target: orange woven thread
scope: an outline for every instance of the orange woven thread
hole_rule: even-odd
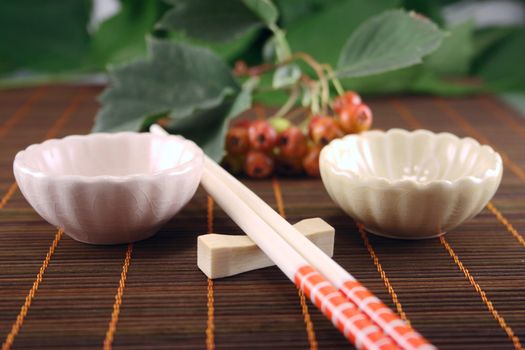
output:
[[[28,294],[17,318],[11,330],[2,346],[2,350],[6,350],[10,348],[13,343],[23,324],[25,317],[27,314],[41,282],[42,282],[44,273],[47,268],[54,253],[63,234],[63,230],[59,229],[56,234],[37,276]],[[64,125],[73,113],[78,107],[84,95],[84,91],[81,91],[76,95],[68,106],[47,132],[46,137],[47,138],[53,137]],[[0,210],[4,207],[15,192],[16,192],[17,186],[16,182],[13,182],[10,186],[7,192],[2,198],[0,205]],[[31,105],[32,104],[42,95],[38,95],[32,99]],[[29,108],[26,103],[26,109],[22,114],[26,113]],[[17,121],[11,122],[13,125]],[[22,117],[19,115],[18,120]]]
[[[63,234],[63,230],[59,229],[56,233],[54,239],[42,264],[35,280],[28,294],[25,299],[23,306],[22,306],[14,324],[13,325],[2,346],[2,350],[6,350],[10,349],[13,343],[23,324],[32,302],[41,283],[43,279],[44,274],[56,249]]]
[[[390,101],[393,107],[400,115],[407,125],[414,129],[418,129],[422,128],[422,124],[415,117],[407,107],[403,103],[396,99]]]
[[[8,190],[5,195],[4,195],[0,201],[0,209],[4,208],[4,207],[16,191],[18,187],[16,182],[13,182],[8,189]]]
[[[486,144],[490,144],[490,141],[466,120],[442,98],[436,98],[435,102],[443,111],[447,115],[462,128],[471,136]],[[502,150],[497,150],[500,154],[505,165],[519,178],[523,181],[525,181],[525,172],[519,165],[512,161],[506,153],[501,151]]]
[[[286,215],[284,202],[281,189],[280,184],[276,178],[274,177],[272,180],[272,185],[277,206],[279,214],[284,218],[286,218]]]
[[[298,288],[297,291],[299,298],[303,317],[306,328],[307,334],[308,339],[311,350],[318,349],[318,344],[316,338],[314,327],[310,316],[309,311],[304,292]]]
[[[496,217],[499,222],[503,225],[504,225],[508,232],[512,234],[521,245],[525,248],[525,240],[521,234],[520,234],[500,211],[496,208],[492,202],[487,203],[487,207]]]
[[[24,117],[31,108],[33,104],[43,96],[46,88],[39,88],[25,100],[25,102],[13,113],[11,117],[6,120],[3,125],[0,126],[0,137],[2,137],[17,123]]]
[[[214,334],[215,327],[214,322],[214,285],[212,279],[208,278],[207,293],[207,318],[206,341],[206,346],[208,350],[212,350],[215,349]]]
[[[481,287],[475,280],[468,270],[463,264],[452,248],[447,241],[444,236],[439,237],[441,243],[444,247],[448,253],[453,259],[455,263],[478,294],[488,310],[501,327],[512,341],[514,346],[518,350],[524,349],[518,337],[514,333],[511,327],[507,325],[504,319],[498,312]]]
[[[487,109],[491,111],[494,116],[506,123],[511,127],[513,131],[519,134],[525,138],[525,127],[520,123],[510,116],[509,113],[499,106],[494,102],[485,97],[479,99],[480,103],[484,105]]]
[[[318,349],[318,345],[312,320],[310,315],[309,310],[304,293],[301,289],[297,288],[300,304],[308,338],[310,349]],[[273,177],[272,181],[272,185],[276,202],[278,209],[280,215],[284,218],[286,218],[285,207],[281,189],[280,185],[277,179]]]
[[[395,291],[380,262],[376,253],[368,239],[367,233],[366,233],[363,225],[357,222],[357,226],[363,241],[373,261],[376,268],[379,273],[382,280],[392,300],[401,319],[405,321],[410,327],[411,325],[410,321],[406,315]]]
[[[493,204],[494,203],[488,202],[487,208],[495,215],[499,222],[505,226],[508,232],[512,234],[524,248],[525,246],[525,240],[510,223],[503,215]],[[400,101],[396,100],[392,100],[392,104],[394,107],[403,118],[407,124],[414,128],[421,128],[421,124],[414,116],[407,107],[403,105]],[[524,128],[512,119],[508,121],[512,121],[511,125],[514,129],[519,126],[519,127],[524,129],[524,137],[525,135],[525,128]],[[481,136],[485,143],[489,142],[472,127],[472,131],[471,129],[470,132],[475,133],[477,137]],[[489,103],[486,99],[481,100],[490,108],[496,108],[493,103]],[[518,174],[522,171],[516,169],[516,174]],[[507,115],[506,117],[510,119]],[[507,157],[507,162],[509,161]]]
[[[76,95],[72,101],[51,127],[46,134],[45,139],[53,137],[57,134],[78,107],[85,93],[81,92]],[[18,187],[16,182],[14,181],[10,186],[8,190],[5,194],[0,201],[0,209],[4,208],[5,206],[16,191]],[[37,99],[41,95],[37,95],[38,96],[32,99],[31,105]],[[26,109],[24,113],[28,111],[27,103],[26,105]],[[41,93],[42,94],[44,90],[42,88]]]
[[[472,136],[478,139],[484,143],[489,144],[489,140],[485,137],[473,126],[469,123],[455,110],[443,99],[436,99],[436,102],[448,116],[457,123],[468,133]],[[495,207],[491,202],[486,206],[506,228],[518,241],[522,245],[525,247],[525,241],[523,238],[500,212]],[[519,178],[523,181],[525,181],[525,171],[518,165],[511,160],[508,155],[500,150],[498,150],[502,157],[504,164]]]
[[[512,341],[516,349],[523,349],[518,337],[514,333],[494,307],[492,303],[470,273],[465,267],[450,245],[442,235],[440,241],[459,268],[479,295],[489,311]],[[446,114],[469,134],[484,143],[489,144],[489,140],[479,132],[443,99],[439,98],[434,101],[442,110]],[[497,210],[491,202],[486,206],[507,229],[521,244],[525,246],[525,239],[521,236],[501,213]],[[393,105],[410,127],[418,128],[422,126],[419,122],[408,109],[396,100]],[[506,166],[510,168],[518,177],[525,181],[525,174],[519,166],[510,160],[505,153],[499,151]]]
[[[60,117],[56,120],[54,124],[48,131],[45,136],[45,139],[47,139],[55,137],[69,119],[70,119],[72,115],[80,105],[82,101],[85,97],[85,91],[81,91],[76,94],[73,98],[71,102],[66,108]]]
[[[13,114],[0,128],[0,137],[3,137],[7,132],[10,129],[19,121],[22,119],[31,108],[34,103],[43,96],[45,90],[44,88],[40,88],[27,99]],[[0,210],[5,206],[17,189],[17,185],[16,182],[13,182],[6,193],[0,201]]]
[[[212,350],[215,349],[214,333],[215,329],[214,316],[214,284],[212,279],[208,278],[207,291],[207,317],[206,340],[206,346],[208,350]],[[214,213],[214,201],[212,197],[208,195],[207,200],[207,227],[208,233],[213,233]]]
[[[103,345],[104,350],[108,350],[112,349],[112,345],[116,331],[118,321],[119,317],[120,309],[124,292],[127,275],[131,261],[132,252],[133,248],[133,244],[129,243],[127,248],[120,279],[118,288],[115,297],[115,301],[113,306],[113,310],[107,331],[105,337]]]

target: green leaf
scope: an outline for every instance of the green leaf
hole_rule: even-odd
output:
[[[287,28],[295,22],[295,21],[300,20],[315,13],[319,14],[326,6],[340,5],[341,0],[332,0],[328,1],[324,0],[274,0],[279,10],[280,16],[280,22],[283,26]]]
[[[457,75],[468,74],[474,54],[473,38],[474,24],[472,21],[468,21],[447,30],[449,34],[443,41],[440,47],[434,52],[427,57],[424,61],[424,66],[430,70],[438,74]]]
[[[422,58],[437,49],[441,43],[445,35],[435,24],[412,13],[407,13],[401,10],[392,10],[371,18],[361,25],[350,37],[342,49],[338,64],[338,75],[342,77],[355,77],[375,74],[410,66],[422,62]]]
[[[232,40],[239,37],[243,34],[263,26],[263,24],[258,16],[246,6],[242,0],[229,0],[225,1],[207,0],[168,0],[167,2],[175,6],[168,11],[156,25],[157,29],[173,30],[183,32],[189,36],[197,39],[209,41],[225,41]]]
[[[487,51],[492,50],[504,41],[516,31],[516,28],[512,27],[491,27],[478,30],[474,33],[474,48],[476,56],[484,55]]]
[[[282,106],[288,99],[289,95],[287,90],[276,90],[272,88],[273,78],[273,73],[269,72],[260,76],[260,81],[258,91],[255,92],[253,99],[257,102],[264,105],[278,107]]]
[[[525,91],[525,69],[522,68],[523,64],[523,49],[525,46],[525,27],[514,33],[496,50],[485,60],[480,68],[480,74],[490,87],[497,91]]]
[[[210,49],[224,60],[232,63],[239,58],[239,57],[246,49],[250,47],[257,38],[257,31],[250,31],[243,34],[239,37],[229,41],[223,42],[212,42],[200,40],[188,37],[184,33],[176,32],[172,32],[169,34],[169,38],[175,40],[175,41],[197,46],[206,47]]]
[[[92,73],[87,73],[73,70],[69,70],[65,72],[38,73],[24,74],[7,74],[0,76],[0,89],[4,88],[8,89],[12,88],[33,87],[37,85],[52,84],[66,84],[75,81],[89,81],[89,79],[93,77]]]
[[[164,113],[168,113],[172,118],[189,116],[197,109],[208,109],[221,105],[227,96],[233,96],[239,91],[239,86],[232,75],[228,66],[210,50],[173,42],[154,39],[148,39],[149,57],[132,63],[111,68],[109,72],[112,83],[103,93],[100,97],[102,108],[97,115],[93,131],[104,131],[139,130],[143,124],[146,117]]]
[[[195,110],[192,115],[181,119],[176,119],[169,125],[168,130],[172,133],[180,134],[196,142],[204,151],[208,156],[218,162],[224,157],[225,138],[231,119],[237,116],[251,107],[252,101],[252,92],[258,83],[258,79],[252,78],[243,84],[241,92],[234,98],[229,98],[220,105],[216,107],[202,110]]]
[[[347,79],[342,80],[343,86],[347,89],[356,90],[363,94],[379,94],[408,93],[422,93],[454,96],[467,94],[478,93],[482,91],[482,87],[444,80],[426,68],[421,64],[414,66],[370,76]]]
[[[131,0],[121,0],[122,8],[118,13],[102,23],[95,33],[92,36],[91,45],[93,60],[98,66],[103,67],[108,63],[119,63],[129,61],[137,57],[144,56],[146,52],[146,46],[145,37],[152,29],[158,17],[160,4],[159,0],[154,0],[139,2]]]
[[[487,91],[485,87],[476,83],[470,83],[463,81],[446,80],[427,70],[423,70],[416,80],[412,83],[408,92],[417,93],[421,93],[445,96],[456,96],[487,93]]]
[[[254,100],[259,103],[271,107],[281,107],[288,99],[288,94],[283,90],[273,90],[269,91],[258,93],[254,96]]]
[[[13,71],[19,69],[28,69],[46,72],[70,70],[82,66],[88,54],[89,46],[89,38],[87,27],[91,10],[91,2],[87,0],[73,1],[67,0],[42,1],[38,0],[18,0],[14,1],[0,1],[0,71]]]
[[[414,11],[423,15],[439,25],[443,25],[445,21],[442,14],[445,4],[441,1],[432,1],[410,0],[403,0],[401,7],[409,11]]]
[[[287,41],[285,32],[280,29],[274,30],[274,35],[267,39],[262,48],[262,55],[263,61],[268,62],[282,62],[290,59],[291,51]]]
[[[411,87],[418,78],[421,73],[421,65],[415,66],[379,74],[369,76],[344,79],[341,80],[345,89],[350,89],[358,91],[362,94],[393,93],[410,90]]]
[[[335,66],[342,47],[352,32],[363,22],[368,18],[389,9],[393,8],[398,4],[397,0],[326,0],[318,4],[311,4],[316,11],[309,14],[305,13],[301,17],[294,20],[290,27],[285,28],[287,32],[287,38],[294,53],[298,51],[306,52],[312,56],[319,62],[325,63]],[[291,0],[282,0],[283,4]]]
[[[267,39],[262,48],[262,56],[263,62],[275,62],[277,58],[277,53],[276,51],[278,48],[275,41],[275,37],[271,35],[271,37]]]
[[[295,84],[301,76],[301,70],[298,65],[294,64],[287,64],[289,65],[282,66],[275,70],[273,77],[272,85],[274,89],[278,89]]]
[[[254,77],[248,80],[242,85],[242,89],[232,106],[229,113],[227,117],[229,119],[235,117],[250,108],[252,103],[252,95],[254,90],[259,83],[259,79]]]
[[[275,24],[278,18],[278,11],[276,7],[271,0],[243,0],[244,4],[254,12],[267,26],[271,26]]]

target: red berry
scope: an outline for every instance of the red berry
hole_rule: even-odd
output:
[[[360,132],[364,131],[369,130],[372,124],[373,119],[373,115],[370,108],[365,104],[361,104],[357,106],[356,111],[356,132]]]
[[[258,151],[249,151],[246,157],[244,165],[244,169],[246,174],[251,177],[256,178],[264,178],[268,176],[273,172],[274,166],[274,162],[272,158],[266,154],[262,152]]]
[[[350,106],[342,110],[338,118],[340,124],[343,130],[347,133],[356,133],[367,130],[371,127],[372,121],[372,113],[369,107],[365,104],[360,104],[356,106]]]
[[[340,125],[344,132],[348,134],[350,133],[354,133],[355,127],[354,123],[355,119],[356,106],[347,106],[347,107],[340,111],[338,115],[338,120]]]
[[[350,106],[354,106],[359,104],[362,102],[361,99],[360,95],[353,91],[347,91],[342,95],[338,97],[334,100],[333,107],[334,111],[338,114],[340,114],[346,107]]]
[[[248,131],[246,128],[238,127],[233,127],[227,132],[226,139],[226,149],[229,154],[234,155],[239,155],[244,154],[248,151],[249,145]]]
[[[306,154],[307,150],[307,140],[303,132],[297,126],[292,126],[287,129],[279,134],[278,140],[279,154],[285,157],[290,158],[302,158]]]
[[[323,116],[321,115],[314,115],[313,118],[312,116],[308,125],[308,135],[312,135],[312,130],[315,125]]]
[[[311,129],[310,136],[314,143],[319,144],[326,145],[331,141],[336,138],[342,137],[344,134],[340,128],[337,122],[334,118],[325,116],[318,119],[313,125]]]
[[[307,174],[312,177],[320,177],[319,162],[319,156],[322,148],[323,147],[319,145],[315,145],[310,148],[306,156],[303,158],[302,163],[304,169]]]
[[[282,156],[277,156],[275,161],[275,165],[276,171],[280,174],[287,176],[294,176],[302,174],[303,172],[302,158],[294,157],[290,158]]]
[[[275,130],[267,121],[263,120],[258,120],[253,122],[252,122],[248,129],[250,145],[253,149],[261,151],[270,151],[274,147],[277,138],[277,134]]]

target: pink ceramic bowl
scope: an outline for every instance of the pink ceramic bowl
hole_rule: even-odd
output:
[[[65,230],[66,234],[79,241],[94,244],[116,244],[132,242],[150,237],[165,223],[169,220],[192,198],[199,184],[203,169],[203,152],[194,143],[179,136],[163,136],[146,133],[123,132],[114,134],[101,133],[82,136],[69,136],[62,139],[54,139],[30,146],[16,155],[13,166],[16,180],[24,196],[37,212],[50,223]]]

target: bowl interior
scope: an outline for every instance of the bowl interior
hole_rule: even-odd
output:
[[[488,172],[496,171],[500,157],[489,146],[481,146],[476,140],[469,138],[460,139],[453,135],[446,133],[436,134],[422,130],[411,132],[398,129],[394,129],[387,132],[372,131],[357,135],[352,135],[333,142],[333,146],[328,151],[327,158],[337,169],[351,172],[360,177],[369,178],[384,178],[392,181],[405,180],[411,180],[421,183],[426,183],[436,180],[445,180],[452,181],[468,176],[481,179],[485,177]]]
[[[39,145],[32,146],[27,149],[23,157],[23,162],[29,167],[41,172],[52,175],[111,176],[125,176],[143,174],[151,174],[175,168],[189,162],[197,156],[198,148],[188,141],[180,137],[174,136],[160,136],[147,133],[119,133],[117,134],[94,134],[83,136],[73,136],[58,140],[51,140]]]

